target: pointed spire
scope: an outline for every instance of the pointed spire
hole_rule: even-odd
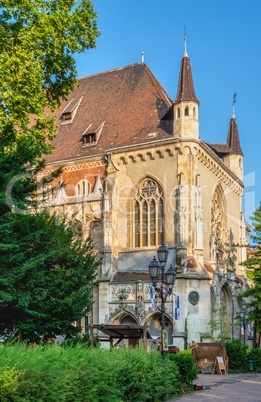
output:
[[[102,185],[100,172],[98,169],[98,173],[95,185],[92,193],[88,194],[88,200],[101,200],[103,197],[103,187]]]
[[[233,113],[232,119],[231,117],[229,128],[227,140],[227,143],[230,148],[231,149],[233,154],[238,155],[243,155],[243,154],[240,143],[239,134],[237,125],[236,118]]]
[[[173,103],[177,103],[181,101],[193,101],[199,104],[199,100],[197,98],[195,93],[191,67],[190,62],[190,60],[188,56],[185,47],[185,52],[183,57],[182,59],[180,72],[178,88],[176,97]]]
[[[98,170],[97,180],[96,181],[93,192],[95,193],[96,192],[102,194],[103,190],[103,185],[102,187],[101,179],[100,170]]]

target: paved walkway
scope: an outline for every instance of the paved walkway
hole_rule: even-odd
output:
[[[203,387],[202,389],[180,397],[172,399],[168,402],[174,402],[178,401],[187,402],[220,402],[218,401],[227,402],[235,401],[240,402],[261,402],[261,374],[230,374],[226,375],[210,374],[198,374],[198,378],[192,383]]]

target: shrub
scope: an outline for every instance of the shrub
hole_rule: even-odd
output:
[[[249,353],[247,357],[248,359],[252,359],[254,361],[253,368],[255,372],[261,373],[261,349],[259,348],[253,348]]]
[[[245,371],[247,370],[246,361],[248,346],[243,344],[242,343],[240,339],[235,339],[237,340],[231,341],[226,343],[226,349],[228,357],[229,372],[230,371]]]
[[[91,339],[91,338],[89,334],[87,333],[83,335],[81,335],[79,334],[75,336],[66,338],[61,344],[62,347],[72,347],[77,345],[81,345],[81,346],[86,348],[95,347],[99,347],[100,345],[98,337],[94,337],[93,342],[92,344]]]
[[[128,402],[156,402],[165,400],[165,397],[175,396],[180,394],[179,379],[178,380],[179,374],[177,366],[175,363],[167,359],[162,362],[161,355],[157,352],[152,352],[148,353],[140,350],[132,349],[127,349],[123,350],[113,350],[113,359],[118,353],[118,360],[116,378],[117,385],[122,391],[122,400]]]
[[[163,362],[159,352],[147,352],[136,349],[115,349],[107,350],[100,348],[88,348],[80,342],[74,346],[60,347],[56,345],[29,347],[19,344],[4,347],[0,347],[0,355],[1,365],[0,372],[1,402],[108,402],[159,402],[179,395],[185,392],[190,381],[194,378],[194,374],[191,355],[187,353],[178,355],[167,355]]]
[[[193,361],[193,358],[190,350],[184,350],[182,351],[181,351],[177,354],[169,354],[168,357],[171,361],[175,362],[179,370],[179,375],[180,393],[184,393],[189,392],[192,381],[193,380],[197,378],[198,371]]]
[[[1,402],[7,401],[10,399],[7,399],[8,395],[9,394],[13,391],[17,389],[18,385],[18,380],[21,375],[22,375],[22,371],[21,370],[17,370],[15,366],[13,367],[5,366],[1,366],[0,369],[0,398]]]
[[[93,402],[122,402],[120,395],[120,390],[116,388],[114,375],[113,364],[108,358],[106,362],[104,357],[99,349],[87,349],[80,346],[61,348],[55,345],[51,345],[43,347],[28,348],[23,345],[19,345],[2,348],[0,348],[0,358],[2,363],[7,364],[11,368],[17,366],[17,369],[22,370],[23,374],[18,379],[17,388],[10,391],[8,401],[17,402]]]

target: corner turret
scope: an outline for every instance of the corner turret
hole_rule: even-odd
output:
[[[173,133],[174,137],[187,138],[193,138],[198,139],[199,137],[198,109],[199,105],[199,100],[197,99],[194,87],[190,62],[186,49],[186,38],[185,40],[185,51],[182,60],[179,78],[177,93],[176,97],[173,103],[173,109],[174,114],[173,119]]]
[[[243,154],[240,143],[238,128],[236,118],[233,110],[232,118],[231,116],[229,127],[228,135],[227,140],[227,144],[231,151],[225,156],[224,157],[224,162],[243,182]],[[233,102],[233,106],[234,108],[234,104]]]

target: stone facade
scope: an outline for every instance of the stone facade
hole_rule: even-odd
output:
[[[55,142],[54,153],[47,158],[45,176],[51,173],[58,166],[63,166],[62,176],[56,184],[56,190],[45,188],[44,202],[56,212],[75,217],[79,223],[79,236],[93,236],[96,250],[102,255],[102,262],[94,288],[94,303],[92,315],[86,318],[93,324],[118,324],[133,323],[148,325],[151,335],[160,336],[160,310],[153,311],[150,296],[149,264],[162,242],[167,245],[169,252],[167,267],[171,264],[176,267],[177,277],[173,292],[180,299],[180,320],[174,320],[174,295],[169,296],[166,305],[166,325],[169,343],[184,348],[184,342],[199,341],[211,336],[240,337],[239,326],[234,326],[236,313],[240,310],[239,293],[247,287],[244,267],[240,264],[246,257],[245,247],[234,247],[246,244],[248,234],[242,211],[243,181],[243,158],[235,116],[230,119],[227,144],[208,144],[201,139],[199,133],[199,102],[195,94],[189,57],[186,52],[182,59],[176,99],[172,102],[146,65],[137,64],[82,79],[75,91],[56,113],[59,128]]]

